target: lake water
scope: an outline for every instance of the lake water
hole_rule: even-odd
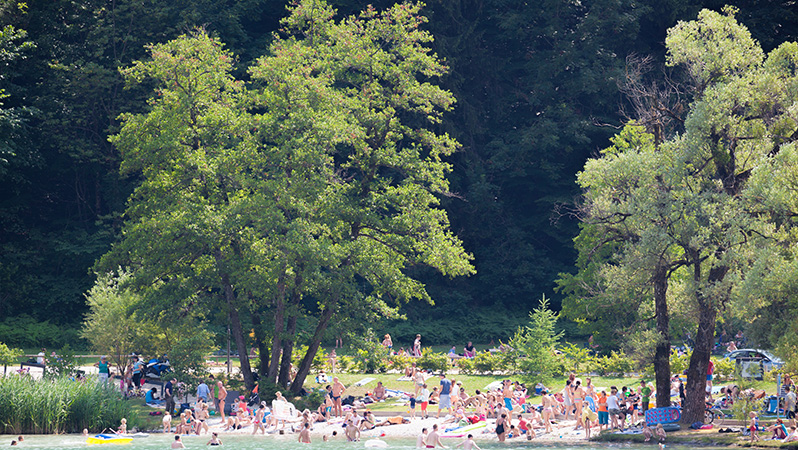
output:
[[[153,434],[148,437],[134,439],[132,443],[123,445],[88,445],[84,437],[75,435],[57,436],[25,436],[25,441],[17,448],[40,449],[84,449],[89,447],[93,450],[99,450],[103,448],[126,450],[169,449],[171,443],[174,439],[172,435]],[[476,441],[480,447],[487,450],[529,450],[543,448],[565,450],[613,449],[634,450],[658,450],[656,445],[648,445],[617,443],[587,443],[556,445],[544,445],[529,441],[513,440],[505,443]],[[268,436],[222,435],[223,447],[245,450],[294,450],[300,447],[295,436]],[[301,445],[302,450],[346,450],[365,449],[364,441],[358,442],[348,442],[340,438],[325,443],[319,439],[308,445]],[[388,444],[388,448],[398,450],[415,450],[415,439],[400,439],[384,439]],[[184,445],[189,449],[209,448],[206,444],[210,438],[204,435],[200,437],[194,436],[183,436]],[[4,435],[0,437],[0,446],[7,447],[16,436]],[[667,445],[667,449],[679,450],[693,448],[688,446]],[[453,448],[453,443],[446,442],[447,447]]]

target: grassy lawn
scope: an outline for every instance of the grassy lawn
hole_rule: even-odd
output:
[[[361,397],[373,390],[379,380],[388,388],[409,392],[414,392],[414,384],[410,381],[397,381],[401,374],[396,373],[380,374],[334,373],[347,388],[346,395]],[[456,375],[450,374],[446,377],[463,383],[467,393],[473,394],[476,389],[484,390],[485,386],[495,381],[508,378],[512,380],[525,381],[521,376],[491,375]],[[598,388],[608,388],[615,385],[619,390],[622,386],[635,387],[639,385],[640,378],[592,377],[593,384]],[[406,411],[406,407],[390,400],[379,404],[369,406],[372,410],[401,412]],[[752,386],[756,389],[764,389],[769,392],[775,392],[775,384],[767,381],[755,381]],[[566,377],[555,379],[553,383],[546,385],[554,391],[561,390],[565,385]],[[326,384],[319,384],[309,377],[305,384],[306,388],[323,389]],[[430,392],[434,386],[439,386],[439,377],[433,376],[427,380]],[[364,378],[374,378],[374,380],[362,386],[353,385]],[[528,401],[533,404],[539,404],[542,399],[538,396],[532,396]],[[527,386],[530,393],[534,393],[534,386],[528,383]],[[586,377],[582,376],[583,383]]]

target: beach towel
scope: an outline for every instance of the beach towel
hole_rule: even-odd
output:
[[[370,382],[375,380],[375,378],[373,378],[367,377],[355,383],[354,386],[363,386],[366,384],[370,383]]]
[[[471,432],[475,432],[487,426],[487,421],[482,421],[475,424],[459,427],[445,431],[441,436],[443,438],[455,438],[467,436],[466,435]]]
[[[398,378],[397,377],[397,381],[413,381],[412,377],[402,376]],[[426,371],[423,375],[425,381],[434,375],[430,373],[426,373]]]
[[[503,384],[501,380],[497,380],[487,385],[484,389],[488,391],[500,388],[504,385]]]
[[[409,393],[402,391],[394,389],[386,389],[386,397],[405,397],[409,399]]]

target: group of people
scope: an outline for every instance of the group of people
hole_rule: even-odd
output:
[[[383,339],[382,345],[390,354],[394,355],[414,357],[422,357],[421,342],[421,335],[419,334],[416,335],[412,348],[405,350],[404,346],[397,351],[393,351],[393,343],[390,334],[386,334]]]
[[[423,428],[421,434],[417,437],[416,448],[437,448],[435,447],[448,448],[441,442],[441,438],[439,431],[438,424],[434,424],[431,432],[427,428]],[[466,450],[473,450],[471,449],[481,450],[479,446],[474,441],[473,434],[468,434],[466,439],[455,445],[455,448],[462,447]]]
[[[421,335],[417,333],[411,348],[406,349],[402,346],[399,350],[393,351],[393,342],[390,334],[385,334],[381,345],[388,350],[389,354],[410,357],[422,357],[421,340]],[[462,353],[457,353],[456,346],[452,346],[447,355],[451,359],[453,360],[461,357],[472,358],[476,356],[476,350],[472,342],[470,340],[464,347]]]

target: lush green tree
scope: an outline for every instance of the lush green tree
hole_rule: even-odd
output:
[[[92,346],[95,351],[108,355],[111,363],[116,365],[118,373],[123,373],[130,360],[130,355],[137,352],[151,355],[158,354],[159,349],[156,343],[161,333],[151,318],[136,312],[134,308],[140,300],[139,296],[129,289],[119,286],[130,278],[130,274],[123,271],[116,275],[107,274],[99,277],[94,287],[87,293],[86,298],[90,309],[84,320],[81,334]]]
[[[6,374],[6,370],[8,365],[13,365],[17,363],[19,359],[23,354],[22,350],[20,349],[8,347],[5,343],[0,342],[0,362],[4,367],[4,375]]]
[[[792,148],[798,138],[798,122],[793,115],[796,96],[795,44],[784,44],[766,56],[747,30],[733,19],[734,9],[728,8],[721,14],[703,10],[695,22],[677,24],[668,34],[669,63],[683,65],[693,78],[698,93],[687,118],[684,138],[677,143],[699,183],[689,185],[703,198],[699,219],[700,227],[683,247],[692,267],[692,280],[698,315],[698,328],[688,374],[688,401],[685,412],[686,421],[700,417],[703,404],[699,399],[712,345],[717,312],[729,303],[735,282],[759,259],[768,259],[769,252],[777,250],[773,243],[773,224],[759,207],[757,199],[749,197],[750,179],[752,173],[786,148]]]
[[[138,284],[175,307],[223,295],[241,356],[248,354],[239,314],[265,308],[274,315],[266,380],[286,382],[294,338],[293,331],[306,297],[315,302],[309,311],[319,318],[292,389],[300,390],[329,321],[338,313],[349,316],[359,312],[377,317],[396,312],[391,303],[417,298],[431,300],[423,285],[406,273],[407,266],[426,265],[451,276],[471,273],[470,258],[448,227],[446,215],[438,206],[438,196],[447,192],[446,174],[451,168],[443,159],[457,149],[454,140],[433,130],[453,101],[451,95],[425,80],[441,74],[445,69],[424,45],[432,36],[418,28],[423,21],[417,5],[399,5],[381,13],[369,8],[359,16],[333,21],[333,12],[324,2],[310,1],[298,3],[284,23],[288,36],[276,39],[269,56],[260,59],[251,74],[260,83],[254,97],[230,75],[231,58],[218,41],[201,32],[152,48],[152,61],[139,62],[125,72],[131,80],[153,79],[161,86],[148,114],[124,116],[122,131],[112,139],[123,153],[125,170],[142,172],[144,180],[132,198],[124,238],[103,262],[131,261]],[[242,356],[242,371],[248,384],[252,383],[247,356]],[[261,368],[267,359],[261,350]]]
[[[587,190],[590,218],[602,218],[598,234],[631,224],[635,232],[617,234],[620,241],[607,265],[643,270],[642,284],[652,290],[658,316],[681,297],[680,307],[694,315],[697,327],[695,343],[688,370],[687,397],[683,419],[690,424],[702,417],[706,369],[714,341],[714,330],[718,315],[736,295],[749,298],[756,291],[737,288],[743,280],[757,279],[757,261],[771,260],[778,248],[768,212],[751,194],[751,174],[786,148],[790,148],[798,137],[798,125],[791,111],[795,102],[795,68],[774,70],[792,57],[789,47],[774,51],[766,61],[762,51],[745,28],[735,21],[732,8],[722,14],[704,10],[696,21],[679,24],[668,33],[669,63],[684,65],[692,80],[694,95],[683,133],[659,146],[631,145],[588,163],[579,180]],[[668,286],[676,288],[678,295],[668,299]],[[629,132],[618,137],[629,143]],[[667,327],[656,330],[667,337]]]
[[[519,364],[525,373],[532,375],[535,380],[549,381],[558,373],[559,363],[555,351],[563,332],[556,332],[556,324],[559,316],[549,308],[549,302],[544,295],[540,301],[539,306],[530,313],[530,321],[528,325],[518,330],[509,344],[512,350],[525,357],[519,360]]]
[[[643,348],[653,348],[657,391],[667,391],[670,384],[670,317],[668,297],[669,281],[675,271],[687,263],[678,244],[678,234],[683,232],[682,223],[691,205],[682,200],[673,187],[681,185],[685,175],[682,166],[674,163],[668,149],[657,148],[653,135],[646,133],[642,127],[629,125],[611,141],[614,145],[603,152],[604,157],[589,160],[577,180],[585,191],[584,204],[580,206],[580,217],[584,224],[580,250],[585,261],[582,276],[565,276],[561,282],[578,293],[569,297],[567,312],[575,319],[585,318],[621,327],[616,328],[618,335],[646,333],[648,324],[653,319],[656,323],[655,332]],[[624,319],[637,318],[636,323],[623,323],[610,317],[620,312]],[[669,406],[670,399],[658,398],[658,407]],[[642,339],[630,340],[639,347]],[[649,361],[642,360],[641,367]],[[583,283],[594,279],[592,284]],[[595,256],[596,261],[588,261]]]
[[[359,293],[359,283],[368,286],[364,299],[369,308],[382,314],[392,310],[388,302],[404,301],[415,298],[432,301],[424,286],[405,271],[418,265],[434,268],[446,276],[469,274],[473,270],[459,240],[449,231],[446,213],[438,207],[440,195],[448,193],[447,173],[452,169],[444,159],[455,151],[458,143],[436,129],[454,100],[451,94],[428,81],[445,73],[446,68],[426,46],[433,38],[419,27],[426,21],[419,13],[420,5],[400,4],[380,13],[370,7],[359,15],[333,22],[333,11],[322,2],[309,1],[300,3],[283,23],[289,35],[274,42],[271,53],[252,69],[253,77],[264,82],[265,99],[292,105],[290,119],[305,118],[312,134],[335,132],[335,139],[321,147],[327,166],[322,194],[315,200],[318,210],[313,219],[330,231],[325,237],[332,259],[324,263],[331,273],[319,282],[327,311],[348,300],[359,300],[348,293]],[[310,347],[294,384],[301,386],[326,324],[320,320]],[[349,301],[343,309],[351,309],[355,304]],[[308,101],[318,102],[310,108],[306,107]]]

